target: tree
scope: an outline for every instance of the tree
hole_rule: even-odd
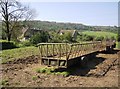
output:
[[[43,31],[44,32],[39,32],[34,35],[30,38],[30,42],[33,44],[37,44],[41,42],[48,42],[49,36],[49,34],[48,33]]]
[[[87,34],[82,34],[82,41],[92,41],[94,38],[94,36],[86,35]]]
[[[95,41],[103,41],[104,39],[104,37],[102,36],[96,36],[95,39]]]
[[[2,30],[5,32],[7,40],[10,41],[11,40],[11,36],[15,33],[15,31],[20,25],[20,20],[26,20],[30,19],[33,15],[31,9],[30,11],[29,7],[24,6],[19,2],[15,0],[1,0],[0,3],[1,10],[0,13],[1,13],[3,18],[2,22],[2,26],[4,26],[4,28]]]
[[[73,41],[73,39],[71,33],[67,32],[69,33],[65,33],[63,37],[64,41],[68,42],[66,41],[71,42]]]

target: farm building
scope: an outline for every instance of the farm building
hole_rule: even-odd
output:
[[[78,32],[79,31],[73,30],[59,30],[58,34],[62,35],[66,33],[70,33],[72,37],[72,38],[76,39]]]
[[[20,41],[24,41],[29,39],[35,34],[39,32],[43,32],[43,30],[34,28],[30,28],[26,27],[27,28],[23,27],[22,31],[22,35],[19,37]]]

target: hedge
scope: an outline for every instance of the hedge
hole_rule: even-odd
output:
[[[17,48],[16,44],[14,43],[16,42],[10,41],[9,42],[5,40],[0,40],[0,50],[9,49]]]

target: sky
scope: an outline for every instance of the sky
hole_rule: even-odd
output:
[[[27,0],[29,1],[23,3],[26,5],[30,5],[29,6],[36,11],[36,15],[34,17],[35,20],[47,21],[64,22],[77,23],[81,23],[86,25],[99,26],[114,26],[114,25],[118,26],[118,4],[117,0],[113,2],[111,1],[113,0],[108,0],[111,2],[94,2],[94,0],[90,2],[88,2],[85,0],[86,2],[75,2],[77,1],[71,2],[48,2],[45,0],[47,2],[35,1],[37,0],[31,1],[33,0]]]

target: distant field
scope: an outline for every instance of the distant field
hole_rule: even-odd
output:
[[[81,33],[92,36],[98,36],[96,37],[101,36],[110,38],[108,37],[114,37],[112,36],[116,37],[118,35],[116,34],[111,32],[107,32],[97,31],[85,31]]]

